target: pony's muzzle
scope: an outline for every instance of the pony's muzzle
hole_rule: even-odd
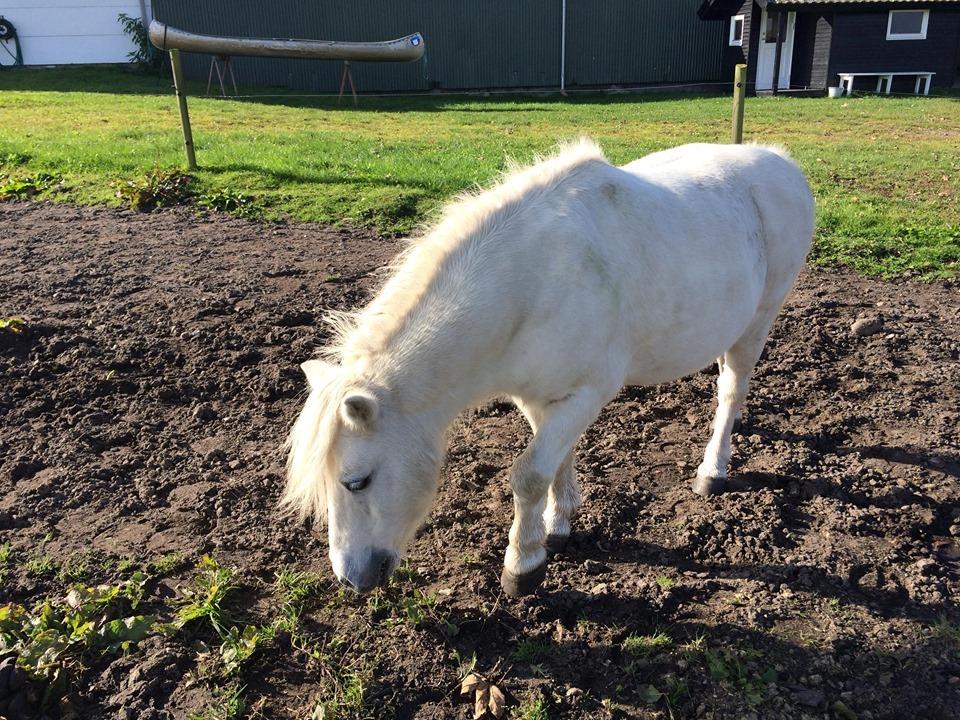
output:
[[[384,550],[372,550],[364,559],[356,561],[346,561],[343,574],[337,573],[337,578],[340,583],[358,593],[367,593],[378,587],[385,586],[396,567],[399,561],[398,556],[392,552]]]

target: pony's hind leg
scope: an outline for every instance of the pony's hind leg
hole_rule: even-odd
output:
[[[734,419],[732,427],[732,432],[735,433],[741,431],[743,404],[737,407],[734,415]],[[725,366],[725,358],[723,355],[717,358],[718,374],[722,376]],[[715,424],[711,421],[711,430]]]
[[[706,448],[703,461],[699,467],[691,488],[695,493],[706,496],[722,492],[726,484],[727,468],[731,454],[731,433],[740,418],[740,414],[748,392],[750,378],[763,349],[770,329],[778,311],[778,307],[771,312],[760,313],[748,329],[718,363],[720,374],[717,381],[718,391],[718,405],[713,424],[712,436]]]
[[[571,521],[581,503],[580,491],[576,476],[574,451],[570,450],[549,488],[544,516],[544,520],[546,535],[545,546],[548,556],[561,552],[565,549],[571,533]]]

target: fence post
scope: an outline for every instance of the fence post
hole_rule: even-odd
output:
[[[192,171],[197,170],[197,166],[190,122],[188,111],[180,53],[179,49],[170,49],[170,55],[173,78],[178,103],[188,167]]]
[[[735,144],[741,144],[743,140],[744,105],[746,88],[747,70],[747,64],[737,64],[735,70],[733,101],[732,142]]]

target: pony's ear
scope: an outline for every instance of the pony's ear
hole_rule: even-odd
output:
[[[317,359],[305,361],[300,366],[306,377],[309,385],[312,389],[316,389],[322,386],[326,381],[329,375],[336,369],[336,365]]]
[[[370,393],[358,390],[351,390],[343,401],[341,408],[341,415],[346,424],[354,429],[370,429],[376,421],[378,413],[378,403],[376,398]]]

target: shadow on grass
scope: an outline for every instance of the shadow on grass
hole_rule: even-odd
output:
[[[460,91],[411,95],[359,95],[359,104],[355,107],[346,100],[340,102],[333,92],[321,92],[273,87],[242,87],[237,98],[221,98],[214,94],[206,96],[206,81],[188,80],[187,93],[189,99],[207,99],[343,111],[522,113],[550,113],[571,105],[633,104],[718,97],[719,93],[688,92],[684,93],[654,87],[610,90],[591,88],[562,97],[555,90],[533,88],[520,90]],[[0,90],[17,91],[102,93],[128,95],[173,95],[172,79],[166,68],[159,72],[144,73],[125,65],[97,65],[93,66],[45,68],[26,67],[0,71]]]

